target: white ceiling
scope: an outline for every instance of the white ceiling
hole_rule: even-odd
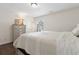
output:
[[[77,3],[39,3],[38,2],[39,6],[38,8],[32,8],[30,4],[31,3],[1,3],[0,6],[0,10],[2,10],[6,11],[7,10],[11,12],[15,12],[16,14],[20,14],[29,15],[35,17],[44,15],[49,13],[51,12],[55,13],[53,12],[57,12],[69,9],[74,8],[75,8],[79,7],[79,4]]]

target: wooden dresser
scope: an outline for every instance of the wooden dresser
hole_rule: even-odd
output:
[[[26,25],[21,25],[21,26],[13,24],[12,28],[13,34],[13,41],[17,39],[21,34],[26,33]]]

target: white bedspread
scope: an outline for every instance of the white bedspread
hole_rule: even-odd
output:
[[[22,35],[17,39],[15,41],[13,45],[17,48],[22,48],[27,52],[32,55],[52,55],[59,54],[57,55],[62,54],[79,54],[79,38],[78,38],[74,36],[73,35],[71,32],[58,32],[44,31],[45,32],[41,32],[27,33]]]

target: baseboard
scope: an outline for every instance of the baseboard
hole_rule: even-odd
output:
[[[12,43],[12,41],[8,41],[6,42],[0,43],[0,45],[4,45],[7,44]]]

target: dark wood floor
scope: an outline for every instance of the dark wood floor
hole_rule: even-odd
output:
[[[14,48],[12,43],[7,43],[9,44],[1,45],[0,46],[0,55],[16,55],[16,49]]]

